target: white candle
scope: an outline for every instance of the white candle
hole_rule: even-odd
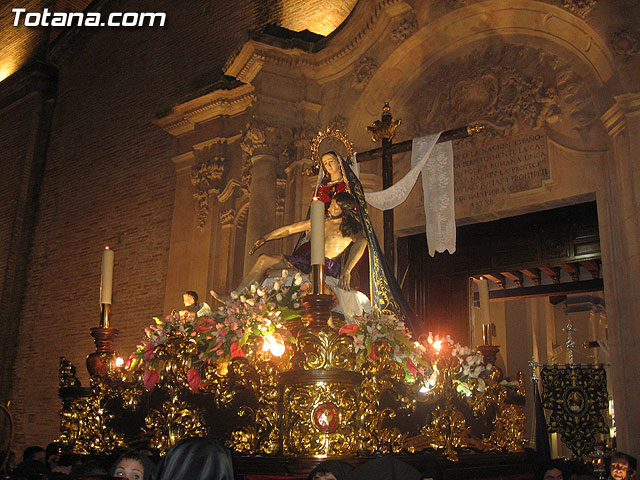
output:
[[[479,291],[479,300],[481,312],[481,318],[483,324],[491,324],[489,306],[489,294],[488,281],[486,278],[482,278],[478,283]]]
[[[324,202],[314,197],[311,206],[311,265],[324,265],[325,259],[324,231],[325,213],[325,206]]]
[[[100,304],[111,304],[112,298],[113,273],[114,261],[114,253],[107,245],[103,252],[101,272],[100,297]]]

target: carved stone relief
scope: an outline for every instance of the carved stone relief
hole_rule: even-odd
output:
[[[411,12],[403,17],[400,22],[398,26],[392,31],[391,36],[392,41],[397,45],[399,45],[412,35],[418,30],[418,24],[417,19],[415,13]]]
[[[615,33],[611,37],[611,43],[613,52],[617,55],[628,57],[640,54],[640,37],[638,34],[634,35],[626,31],[620,31]]]
[[[563,123],[583,136],[596,121],[595,108],[583,81],[568,64],[564,63],[556,56],[545,52],[541,49],[522,45],[496,44],[484,49],[476,49],[469,54],[442,65],[428,68],[431,73],[413,90],[421,92],[408,103],[413,118],[414,134],[418,135],[472,123],[481,123],[489,126],[485,138],[495,136],[500,137],[517,134],[521,128],[536,129],[553,124]]]
[[[225,211],[220,215],[219,221],[222,226],[228,225],[232,225],[235,219],[236,215],[236,211],[234,209],[230,209]]]
[[[221,190],[226,170],[225,160],[221,153],[222,144],[218,144],[195,151],[196,163],[192,166],[191,173],[191,181],[195,188],[194,197],[196,201],[197,219],[198,228],[202,228],[205,224],[209,213],[211,200],[211,194],[217,195]]]
[[[291,154],[290,147],[293,136],[292,129],[281,125],[277,125],[256,117],[253,117],[251,121],[247,124],[242,134],[242,139],[240,145],[241,148],[248,158],[243,167],[241,176],[243,184],[249,189],[251,184],[252,157],[259,155],[269,155],[278,159],[278,169],[283,171],[290,158]]]
[[[597,0],[561,0],[561,5],[568,10],[579,16],[583,18],[589,13],[590,13],[597,4]]]
[[[328,126],[333,129],[337,129],[342,131],[346,131],[346,128],[348,123],[347,118],[343,116],[338,114],[330,121]]]
[[[363,90],[367,84],[374,74],[378,67],[374,59],[370,57],[363,57],[357,64],[353,73],[352,80],[352,86],[359,90]]]
[[[273,125],[261,119],[254,117],[245,127],[240,145],[242,150],[250,157],[257,155],[271,155],[277,158],[282,154],[287,145],[288,136],[285,128]]]

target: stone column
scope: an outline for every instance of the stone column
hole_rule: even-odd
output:
[[[640,330],[637,325],[640,314],[640,283],[638,279],[640,270],[640,93],[631,93],[616,97],[616,102],[601,118],[611,138],[609,166],[610,195],[611,200],[608,206],[609,224],[601,227],[604,278],[609,332],[611,367],[610,372],[615,408],[615,416],[617,431],[617,444],[619,449],[637,457],[640,453],[640,444],[634,441],[640,428],[640,384],[636,375],[640,368],[640,355],[638,349],[640,342]]]
[[[245,274],[254,263],[256,256],[249,256],[248,251],[257,239],[277,227],[278,194],[277,175],[277,164],[286,144],[283,139],[281,130],[263,121],[254,118],[246,127],[241,144],[242,149],[248,157],[246,176],[250,177],[249,188],[251,197],[248,218],[244,267]],[[279,244],[270,241],[260,249],[259,253],[274,253],[278,251]]]

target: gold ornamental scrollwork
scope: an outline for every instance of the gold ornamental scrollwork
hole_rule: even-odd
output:
[[[320,167],[320,163],[319,148],[321,143],[328,138],[335,138],[339,140],[344,144],[348,158],[351,158],[355,153],[354,146],[345,133],[338,128],[327,127],[323,130],[319,131],[312,141],[311,144],[311,158],[314,163],[310,169],[303,171],[303,175],[308,176],[318,174]]]

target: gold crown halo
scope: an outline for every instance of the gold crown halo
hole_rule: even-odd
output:
[[[346,149],[347,153],[347,161],[350,162],[351,157],[356,153],[352,142],[348,138],[346,134],[337,128],[326,127],[324,130],[320,130],[311,143],[311,158],[314,162],[312,167],[304,171],[303,174],[308,176],[317,174],[319,171],[321,159],[320,161],[319,148],[321,143],[328,138],[336,138],[342,142]]]

